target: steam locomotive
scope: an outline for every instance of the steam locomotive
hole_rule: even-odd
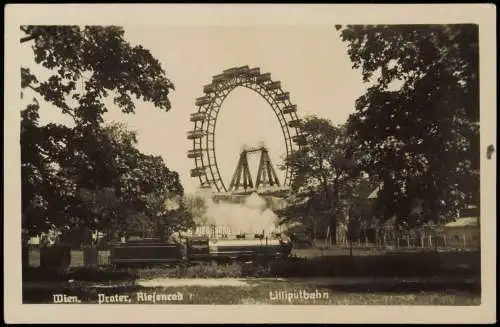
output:
[[[293,246],[289,239],[280,235],[265,236],[261,234],[248,235],[242,234],[232,238],[212,238],[208,236],[186,236],[175,242],[163,241],[159,239],[145,239],[129,240],[123,243],[112,244],[111,248],[110,263],[118,267],[143,265],[164,264],[176,264],[184,262],[201,261],[214,261],[220,263],[225,263],[237,261],[251,261],[284,259],[290,255]]]

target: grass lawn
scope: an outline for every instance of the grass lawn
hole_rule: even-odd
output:
[[[254,287],[242,287],[220,286],[207,287],[199,286],[145,288],[134,286],[128,286],[112,288],[72,288],[60,289],[55,293],[77,296],[84,304],[98,304],[99,293],[102,298],[116,295],[129,296],[129,303],[136,304],[300,304],[304,305],[319,304],[342,305],[472,305],[480,305],[480,295],[475,292],[455,291],[401,292],[346,292],[324,287],[300,286],[300,288],[293,285],[278,285],[270,283]],[[52,296],[55,292],[47,290],[24,290],[23,295],[24,303],[53,303]],[[138,294],[142,292],[153,296],[157,295],[156,303],[144,296],[142,301]],[[299,292],[311,294],[318,294],[315,299],[300,298]],[[162,295],[176,294],[176,299],[169,301]]]
[[[380,251],[364,251],[371,254],[365,255],[355,252],[353,261],[348,257],[338,254],[340,250],[321,251],[316,249],[316,252],[306,253],[307,260],[301,259],[278,263],[269,271],[260,266],[233,264],[222,266],[208,263],[199,265],[117,270],[109,266],[91,270],[80,268],[83,264],[83,251],[72,251],[71,267],[67,272],[57,273],[36,268],[39,264],[39,252],[35,250],[30,252],[30,263],[33,268],[23,269],[23,279],[29,282],[40,282],[41,286],[31,286],[23,288],[23,303],[53,303],[53,294],[65,294],[69,296],[77,296],[81,303],[98,303],[99,297],[109,297],[115,295],[130,296],[130,303],[155,304],[151,301],[141,301],[137,296],[138,292],[161,295],[156,304],[321,304],[344,305],[480,305],[481,282],[469,283],[461,282],[461,277],[480,277],[479,264],[479,253],[447,253],[409,254],[381,256]],[[422,281],[412,282],[390,283],[386,285],[354,285],[332,286],[295,284],[285,277],[341,276],[404,277],[430,277],[438,275],[445,278],[445,282],[430,284]],[[246,276],[261,277],[274,277],[280,275],[288,281],[283,283],[255,278],[251,285],[242,287],[228,286],[187,286],[149,287],[134,285],[136,280],[159,278],[218,278],[231,277],[238,278]],[[162,294],[183,294],[179,300],[162,301]],[[322,295],[316,298],[299,298],[299,291],[317,294],[316,290]],[[108,252],[100,252],[101,263],[107,263]],[[458,276],[459,282],[452,282],[444,277]],[[469,268],[462,270],[458,268],[464,265]],[[49,286],[54,282],[58,282],[57,286]],[[98,282],[101,286],[96,286],[94,282]],[[116,284],[111,286],[112,280]],[[74,282],[68,283],[71,278]]]

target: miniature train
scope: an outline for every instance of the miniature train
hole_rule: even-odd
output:
[[[142,239],[134,241],[130,240],[124,243],[118,243],[112,244],[111,248],[110,263],[116,266],[147,265],[158,264],[174,264],[192,261],[207,261],[224,262],[270,260],[283,259],[289,256],[293,247],[290,241],[281,237],[266,237],[260,233],[252,236],[242,235],[238,235],[234,238],[211,238],[207,236],[188,236],[177,242],[169,242],[156,239]]]

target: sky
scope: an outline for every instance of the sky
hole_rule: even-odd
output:
[[[149,103],[137,102],[136,114],[123,114],[116,108],[111,108],[105,116],[106,121],[122,122],[138,133],[138,147],[142,152],[161,156],[170,169],[178,172],[186,193],[194,193],[199,185],[199,179],[190,177],[190,169],[194,167],[193,159],[187,159],[186,154],[193,144],[186,137],[189,130],[193,129],[193,123],[189,121],[190,114],[196,110],[195,99],[203,95],[203,86],[210,83],[212,77],[231,67],[240,66],[259,67],[262,73],[270,72],[273,80],[279,80],[285,92],[290,92],[291,102],[297,105],[299,118],[314,114],[329,119],[335,124],[345,123],[348,115],[354,111],[355,100],[367,90],[362,80],[360,71],[353,69],[347,53],[347,44],[342,42],[334,26],[190,26],[150,27],[124,26],[126,40],[133,45],[140,45],[150,50],[153,56],[159,60],[168,78],[176,85],[170,96],[172,107],[169,112],[161,111]],[[277,119],[266,101],[253,91],[238,87],[228,97],[223,104],[217,120],[215,142],[217,160],[224,182],[227,187],[236,167],[240,152],[244,145],[253,146],[263,143],[268,149],[279,178],[282,182],[285,174],[278,169],[285,155],[285,143]],[[43,104],[41,111],[41,121],[67,122],[69,118],[58,115],[58,110]],[[23,66],[34,67],[32,51],[27,45],[20,52]],[[258,155],[249,157],[250,169],[255,180],[257,173]]]

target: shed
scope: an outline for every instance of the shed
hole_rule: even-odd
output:
[[[444,233],[446,240],[447,246],[461,248],[478,248],[480,245],[480,238],[479,217],[461,217],[455,221],[448,223],[444,226]]]

